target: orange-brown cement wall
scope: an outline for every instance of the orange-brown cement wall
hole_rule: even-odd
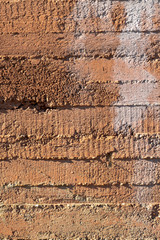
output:
[[[160,0],[24,0],[0,0],[0,240],[25,239],[36,240],[63,239],[128,240],[160,240],[160,234],[160,56]]]

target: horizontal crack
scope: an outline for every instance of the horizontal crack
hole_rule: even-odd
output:
[[[108,154],[95,156],[96,157],[84,158],[77,158],[79,157],[71,158],[65,158],[67,157],[60,158],[56,157],[50,158],[27,158],[26,161],[44,161],[48,162],[49,161],[54,162],[69,163],[73,163],[73,161],[82,161],[87,162],[98,161],[102,163],[103,164],[107,163],[111,156],[109,152]],[[136,157],[130,158],[132,157],[124,158],[118,158],[112,157],[112,164],[113,164],[119,161],[140,161],[138,162],[145,160],[145,161],[154,162],[160,162],[160,158],[154,157],[156,158],[150,157]],[[2,161],[10,162],[16,160],[21,160],[17,157],[14,157],[11,159],[7,157],[5,157],[0,159],[0,163]]]
[[[150,103],[151,104],[146,103],[142,104],[120,104],[116,103],[107,105],[108,104],[102,105],[102,104],[84,105],[65,105],[63,106],[59,105],[51,107],[47,105],[51,102],[39,102],[27,101],[24,103],[20,101],[13,100],[13,103],[11,100],[7,100],[7,101],[0,102],[0,111],[7,110],[25,109],[29,108],[38,110],[36,111],[39,112],[44,112],[47,110],[64,110],[80,109],[84,109],[99,108],[103,108],[107,107],[112,108],[118,107],[117,108],[125,107],[129,107],[133,108],[138,107],[148,107],[148,108],[152,107],[156,107],[160,106],[160,104]]]
[[[126,158],[128,157],[120,158],[113,158],[113,160],[118,161],[142,161],[143,160],[153,162],[160,162],[160,158],[154,157],[156,158],[152,157],[146,157],[142,156],[144,157],[135,157],[131,158],[131,157]]]
[[[80,36],[85,33],[86,34],[96,34],[94,35],[103,34],[111,33],[115,34],[118,33],[116,34],[123,33],[121,34],[130,33],[136,33],[149,34],[153,33],[157,34],[160,33],[160,30],[131,30],[127,29],[129,30],[121,30],[123,31],[115,30],[99,30],[95,31],[89,30],[91,31],[85,31],[87,30],[81,31],[82,30],[75,32],[76,31],[71,31],[69,32],[72,37],[73,34],[76,38],[77,35]],[[26,32],[22,31],[24,32],[20,32],[14,31],[16,32],[6,32],[5,35],[23,35],[21,36],[40,34],[44,34],[44,32],[42,31],[37,31],[24,33]],[[67,35],[68,37],[68,32],[62,31],[57,32],[53,31],[45,31],[45,36],[46,35],[50,34],[54,34],[58,36],[64,34],[66,38]],[[0,36],[5,34],[3,32],[2,33],[1,31]],[[122,0],[125,1],[129,1],[127,0]],[[116,1],[118,0],[114,0]]]
[[[145,184],[138,184],[126,182],[123,183],[119,182],[110,182],[112,183],[100,184],[87,184],[89,183],[81,184],[83,183],[75,184],[44,184],[32,185],[28,184],[20,185],[9,184],[3,185],[4,186],[0,188],[2,189],[19,188],[29,189],[34,188],[52,188],[67,189],[73,189],[77,187],[81,187],[94,189],[101,188],[110,188],[115,187],[119,188],[123,186],[127,188],[140,187],[149,187],[160,186],[160,183],[154,183],[156,184],[151,183]]]

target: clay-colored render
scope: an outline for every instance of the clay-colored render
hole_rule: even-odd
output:
[[[160,0],[4,0],[0,0],[0,240],[52,240],[90,239],[95,240],[160,240],[160,235]]]

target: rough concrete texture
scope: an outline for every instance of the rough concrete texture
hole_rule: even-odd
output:
[[[155,0],[0,0],[0,239],[9,240],[28,239],[47,240],[55,239],[136,240],[160,240],[160,234],[160,0]]]

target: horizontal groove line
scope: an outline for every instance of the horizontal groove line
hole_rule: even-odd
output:
[[[110,54],[109,52],[107,57],[107,51],[105,56],[105,53],[98,56],[95,50],[95,54],[90,55],[89,53],[87,56],[87,54],[75,55],[67,55],[63,57],[57,56],[56,55],[51,57],[50,56],[49,54],[46,56],[50,57],[50,60],[56,60],[56,61],[60,60],[65,62],[65,61],[67,62],[71,60],[81,59],[90,60],[96,59],[100,59],[113,60],[111,59],[117,60],[122,59],[122,60],[128,57],[127,53],[122,56],[117,56],[114,54]],[[6,57],[14,58],[14,57],[18,59],[18,58],[22,58],[22,60],[39,59],[43,58],[43,54],[41,57],[36,58],[36,55],[35,58],[32,58],[25,56],[25,59],[23,59],[24,55],[19,55],[13,54],[15,55],[8,54],[6,55],[1,55],[0,57],[4,58],[4,61]],[[148,62],[153,62],[157,60],[158,59],[159,61],[159,57],[157,55],[157,57],[149,58],[146,60],[146,64]],[[135,56],[136,54],[132,55],[129,56],[130,57]]]
[[[150,103],[152,104],[120,104],[104,105],[80,105],[66,106],[62,106],[48,107],[45,108],[49,109],[69,109],[76,108],[80,109],[89,108],[103,108],[108,107],[112,108],[117,107],[117,108],[124,107],[159,107],[160,105],[160,104]],[[27,102],[25,103],[24,102],[24,106],[22,102],[22,106],[18,106],[21,107],[25,107],[25,105],[26,103],[26,105],[30,103],[30,105],[34,106],[35,104],[31,102]],[[0,103],[0,109],[2,109],[2,106],[6,104],[8,104],[11,102],[9,101],[5,101],[4,103]],[[40,102],[36,104],[38,105],[39,104],[47,104],[47,102]],[[11,105],[15,106],[17,105],[13,104]],[[19,104],[21,103],[20,101]]]
[[[149,34],[153,33],[158,34],[160,33],[160,30],[133,30],[117,31],[110,30],[102,31],[78,31],[76,32],[73,30],[69,32],[71,35],[74,34],[76,38],[76,33],[79,36],[84,33],[87,34],[87,33],[90,34],[94,34],[96,35],[101,34],[112,33],[116,34],[117,32],[117,34],[121,33],[121,34],[125,33],[123,34],[130,33],[128,34],[133,33],[138,33]],[[11,32],[2,32],[1,30],[0,36],[5,35],[22,35],[26,36],[26,34],[33,35],[34,33],[34,35],[43,33],[43,36],[45,32],[45,35],[52,34],[58,35],[63,34],[69,35],[67,31],[61,32],[48,31],[42,30],[43,31],[25,32],[26,31],[18,32],[17,31]],[[5,21],[0,21],[0,23],[2,23]]]
[[[123,134],[121,133],[118,134],[118,132],[112,135],[105,134],[101,133],[102,134],[97,133],[97,134],[90,132],[87,134],[88,133],[84,134],[78,133],[76,135],[74,134],[60,134],[62,135],[56,134],[58,135],[50,134],[47,135],[43,134],[38,136],[33,134],[31,135],[18,135],[20,134],[14,135],[11,134],[7,135],[0,135],[0,140],[2,139],[7,139],[7,144],[8,142],[9,144],[8,139],[13,139],[9,142],[12,143],[12,144],[25,141],[26,142],[32,141],[37,142],[41,141],[43,139],[44,141],[44,139],[49,141],[61,138],[66,139],[80,140],[81,138],[85,137],[87,138],[92,136],[95,140],[100,138],[101,137],[108,139],[118,139],[118,135]],[[127,133],[129,134],[124,133],[124,137],[136,138],[136,140],[143,137],[160,137],[160,132],[140,132],[136,132],[134,133]],[[6,141],[0,142],[0,144],[6,143]],[[20,124],[21,124],[21,121],[15,121]],[[65,157],[64,158],[65,160]]]
[[[113,182],[115,183],[101,184],[103,185],[89,184],[67,184],[59,185],[53,184],[55,185],[49,184],[44,185],[46,184],[31,185],[29,184],[23,185],[9,186],[5,185],[0,187],[1,191],[3,189],[13,189],[20,188],[24,189],[41,188],[51,188],[68,189],[73,189],[77,187],[81,187],[94,189],[101,188],[110,188],[115,187],[120,188],[118,187],[123,187],[123,186],[128,188],[137,187],[149,187],[160,186],[160,183],[154,183],[156,184],[151,183],[147,184],[139,184],[131,183],[125,182],[127,183]]]
[[[158,204],[159,206],[160,202],[144,203],[142,206],[142,203],[124,203],[126,202],[122,203],[108,203],[92,202],[76,203],[78,202],[73,203],[69,202],[63,202],[65,203],[60,203],[44,204],[27,204],[29,203],[21,204],[23,203],[17,204],[0,204],[0,209],[1,207],[10,206],[24,206],[28,207],[33,206],[33,207],[37,206],[35,207],[46,206],[54,206],[71,205],[83,206],[87,206],[92,205],[90,206],[96,205],[101,207],[102,206],[116,206],[114,207],[121,206],[123,207],[128,206],[134,207],[132,206],[138,207],[153,206]]]
[[[39,112],[44,112],[48,110],[60,110],[83,109],[100,108],[107,108],[105,107],[111,108],[115,108],[115,107],[119,108],[130,107],[134,108],[137,107],[160,107],[160,104],[150,103],[152,104],[121,104],[103,105],[84,105],[66,106],[56,106],[54,107],[44,106],[39,109],[37,109],[38,106],[44,104],[44,105],[48,103],[46,102],[33,103],[29,102],[23,103],[20,102],[16,104],[12,104],[11,101],[4,101],[6,102],[0,103],[0,111],[7,110],[25,109],[29,107],[32,109],[36,109],[38,113]],[[7,104],[9,104],[12,106],[7,106]],[[19,106],[16,105],[20,104],[19,105]]]
[[[140,158],[141,157],[137,157],[133,158],[113,158],[113,160],[118,161],[144,161],[142,160],[149,161],[153,161],[151,162],[156,161],[154,162],[160,161],[160,158],[154,157],[156,158],[150,157],[151,158],[148,157],[144,158],[146,157]]]
[[[86,158],[64,159],[66,158],[59,159],[55,158],[45,159],[47,158],[41,159],[36,159],[30,158],[23,161],[39,161],[54,162],[69,163],[78,162],[82,161],[83,162],[88,162],[97,161],[102,163],[103,164],[108,163],[108,160],[104,161],[98,158],[104,157],[102,156],[93,158]],[[115,160],[115,164],[118,161],[145,161],[156,162],[160,162],[160,158],[143,158],[138,158],[134,157],[136,158],[112,158],[112,163],[113,165]],[[5,162],[18,161],[22,161],[22,159],[18,158],[14,157],[16,158],[10,159],[6,158],[2,159],[0,159],[0,162],[4,161]]]

